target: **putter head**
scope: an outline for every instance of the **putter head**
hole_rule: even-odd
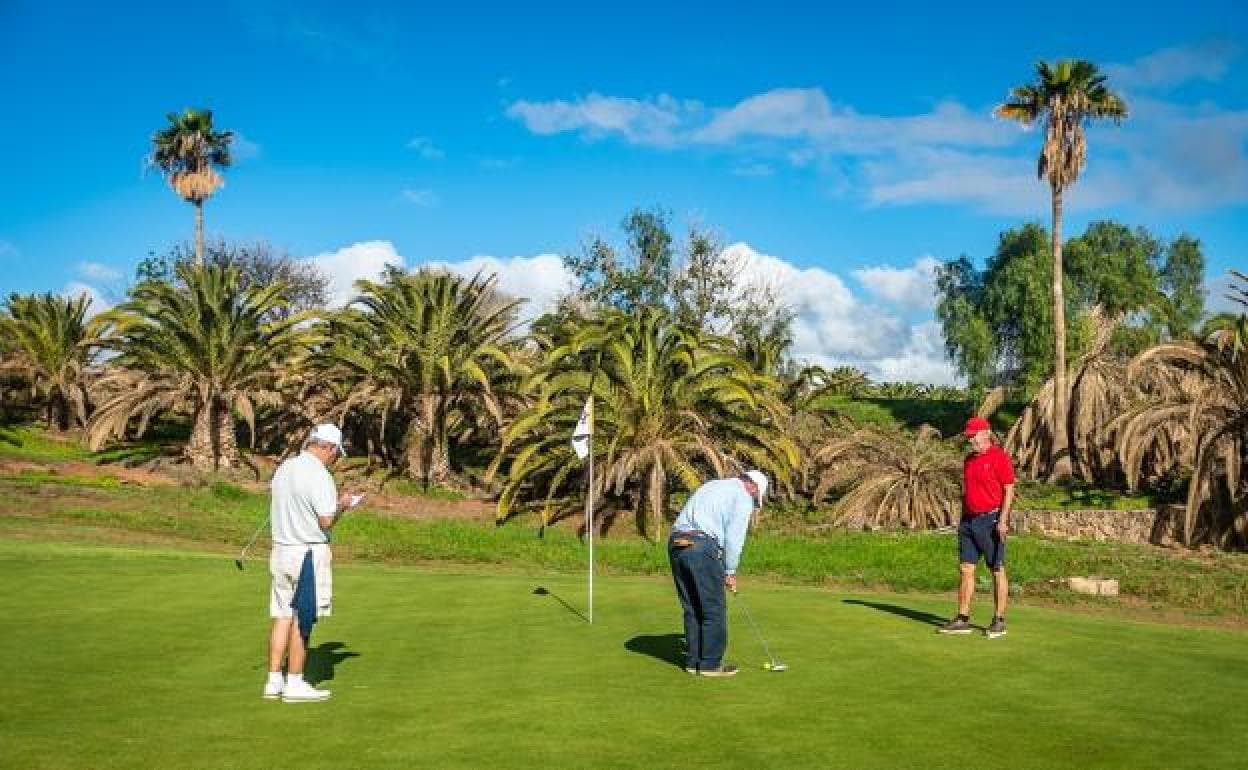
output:
[[[772,661],[769,671],[774,672],[780,672],[787,671],[789,667],[785,663],[777,661]]]
[[[234,564],[239,571],[243,571],[244,569],[243,562],[241,558],[239,558],[234,560]]]

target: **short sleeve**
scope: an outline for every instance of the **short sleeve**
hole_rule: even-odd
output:
[[[999,481],[1003,486],[1014,484],[1016,480],[1012,462],[1007,452],[1002,449],[999,452],[996,463],[996,475]]]

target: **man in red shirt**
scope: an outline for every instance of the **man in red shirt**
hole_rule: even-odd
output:
[[[995,441],[988,421],[981,417],[973,417],[967,421],[964,432],[970,443],[971,451],[964,460],[963,513],[959,526],[960,580],[958,597],[959,615],[938,628],[941,634],[969,634],[972,630],[969,615],[975,584],[975,572],[981,556],[993,574],[995,612],[986,632],[987,638],[996,638],[1006,634],[1005,614],[1008,597],[1008,582],[1004,566],[1009,517],[1014,495],[1015,477],[1010,457]]]

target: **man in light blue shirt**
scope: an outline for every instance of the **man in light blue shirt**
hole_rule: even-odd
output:
[[[768,485],[767,477],[758,470],[751,470],[741,476],[706,482],[691,495],[673,526],[668,545],[670,562],[677,593],[682,605],[686,647],[685,670],[690,673],[716,677],[734,676],[738,668],[722,660],[727,641],[725,588],[736,591],[736,571],[754,507],[761,507]]]

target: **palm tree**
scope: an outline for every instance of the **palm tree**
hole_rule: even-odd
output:
[[[343,414],[356,412],[368,415],[374,444],[385,452],[391,443],[389,427],[407,422],[400,442],[400,456],[388,459],[403,462],[411,476],[425,482],[444,482],[450,473],[450,436],[457,424],[480,431],[479,417],[485,415],[497,425],[502,424],[504,404],[511,397],[505,386],[514,368],[515,341],[511,337],[519,302],[497,294],[496,277],[479,274],[468,280],[449,273],[426,270],[411,274],[392,271],[381,283],[364,280],[355,283],[359,294],[348,309],[330,321],[330,343],[319,362],[329,377],[342,380],[349,395],[342,405]]]
[[[1093,63],[1083,60],[1060,60],[1052,65],[1042,61],[1036,64],[1037,82],[1013,88],[1007,101],[996,108],[993,114],[1030,126],[1043,118],[1045,125],[1044,142],[1038,159],[1037,176],[1047,181],[1051,190],[1053,271],[1052,286],[1055,348],[1053,453],[1051,457],[1051,476],[1058,479],[1070,476],[1072,466],[1069,453],[1065,310],[1062,252],[1062,215],[1064,191],[1076,182],[1086,163],[1086,141],[1084,126],[1090,119],[1113,119],[1116,123],[1128,117],[1128,109],[1124,100],[1105,86],[1106,78]]]
[[[1184,542],[1192,543],[1204,536],[1222,539],[1224,546],[1232,539],[1248,543],[1248,531],[1244,515],[1248,497],[1248,475],[1244,474],[1248,456],[1248,315],[1225,319],[1202,343],[1179,341],[1157,346],[1138,355],[1131,363],[1128,376],[1143,383],[1141,400],[1115,420],[1114,428],[1119,436],[1119,454],[1130,486],[1136,487],[1151,458],[1155,467],[1167,463],[1191,469],[1183,528]],[[1155,460],[1157,445],[1177,446],[1180,450]],[[1203,507],[1212,500],[1211,515],[1204,520],[1204,532],[1197,533]]]
[[[131,299],[107,314],[115,329],[102,345],[119,353],[99,385],[106,397],[88,426],[89,445],[96,450],[111,438],[125,436],[132,421],[137,419],[135,434],[141,436],[153,417],[170,412],[190,416],[193,428],[184,454],[196,470],[214,470],[238,464],[234,414],[247,421],[254,445],[256,407],[278,405],[282,377],[295,368],[317,339],[317,330],[307,324],[309,316],[300,314],[283,317],[274,312],[286,302],[282,282],[243,289],[238,269],[212,264],[204,266],[182,265],[177,268],[178,285],[156,280],[143,282],[132,290]]]
[[[6,304],[7,315],[0,317],[0,330],[11,350],[0,365],[0,370],[16,375],[30,386],[32,396],[44,400],[47,427],[69,428],[71,417],[78,425],[85,425],[89,406],[88,383],[93,355],[92,347],[102,328],[102,320],[86,318],[92,299],[85,293],[75,298],[66,298],[49,293],[40,295],[10,295]]]
[[[534,375],[535,404],[506,430],[504,450],[491,468],[491,475],[510,461],[497,509],[500,522],[512,514],[523,496],[542,502],[543,525],[580,510],[578,494],[584,485],[581,464],[568,443],[591,388],[595,399],[595,499],[611,516],[630,510],[641,531],[659,539],[674,486],[692,491],[709,472],[719,476],[743,470],[745,463],[769,471],[783,486],[797,462],[797,449],[777,426],[784,408],[777,397],[778,385],[768,383],[734,352],[729,341],[706,337],[657,308],[646,307],[632,313],[613,312],[585,323],[566,343],[548,351],[545,366]]]
[[[924,424],[911,436],[902,432],[866,427],[836,438],[815,452],[813,460],[818,469],[818,480],[812,500],[818,506],[833,489],[847,489],[832,509],[833,524],[858,528],[901,527],[919,529],[947,526],[956,522],[960,509],[960,464],[957,456],[941,439],[939,432]]]
[[[188,108],[181,113],[168,113],[167,118],[169,125],[153,134],[152,141],[153,147],[149,162],[165,173],[173,190],[185,200],[193,204],[196,210],[195,247],[196,264],[202,265],[204,257],[203,204],[225,183],[216,169],[224,169],[231,164],[230,146],[235,134],[230,131],[219,132],[214,129],[212,110]]]
[[[1116,481],[1120,474],[1115,437],[1110,428],[1111,421],[1129,405],[1131,394],[1127,373],[1127,362],[1111,349],[1112,336],[1120,326],[1120,319],[1108,318],[1098,304],[1090,310],[1085,319],[1090,329],[1091,344],[1071,368],[1073,379],[1069,389],[1069,418],[1064,424],[1069,426],[1069,448],[1074,473],[1084,480],[1104,483]],[[1054,431],[1055,392],[1054,379],[1049,378],[1014,423],[1007,434],[1004,444],[1022,474],[1033,478],[1044,474],[1050,463],[1056,438]],[[991,393],[993,406],[983,411],[990,414],[1004,399],[1005,388],[998,388]]]

